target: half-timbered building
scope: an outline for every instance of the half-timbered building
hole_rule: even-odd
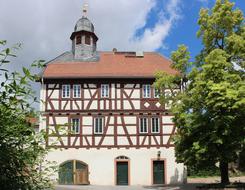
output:
[[[172,117],[167,105],[161,105],[159,101],[159,91],[153,88],[154,76],[157,71],[163,71],[173,74],[177,72],[170,67],[171,62],[160,54],[153,52],[120,52],[115,49],[110,52],[96,50],[98,38],[95,33],[94,26],[84,14],[76,24],[74,31],[71,35],[72,46],[71,51],[66,52],[47,63],[41,78],[41,111],[40,130],[45,129],[48,137],[45,145],[54,148],[48,155],[47,159],[59,163],[59,171],[56,175],[60,184],[83,184],[106,185],[144,185],[159,184],[180,183],[184,181],[184,165],[176,163],[173,143],[171,139],[175,132],[175,127],[172,121]]]

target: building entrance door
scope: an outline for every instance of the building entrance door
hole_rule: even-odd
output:
[[[128,162],[126,161],[124,162],[117,162],[117,185],[128,185]]]
[[[153,184],[165,184],[165,174],[164,161],[153,161]]]

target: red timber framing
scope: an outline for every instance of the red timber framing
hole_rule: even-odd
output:
[[[116,79],[114,80],[94,80],[75,80],[45,80],[46,92],[45,110],[42,115],[46,120],[46,130],[48,134],[48,138],[46,142],[47,146],[58,148],[84,148],[88,149],[93,148],[105,148],[109,149],[116,148],[118,149],[123,148],[129,149],[130,148],[149,148],[154,147],[159,148],[164,147],[168,148],[174,146],[171,140],[176,131],[173,122],[164,122],[162,118],[172,116],[163,106],[159,106],[159,100],[154,97],[153,86],[151,89],[151,98],[142,98],[142,86],[145,84],[151,84],[155,81],[153,79],[131,80]],[[94,134],[94,122],[96,117],[102,117],[104,125],[102,134]],[[148,133],[141,134],[139,129],[140,125],[139,121],[141,117],[148,117]],[[159,133],[151,133],[151,117],[159,117],[160,124]],[[80,127],[79,134],[75,134],[71,133],[71,124],[72,118],[76,118],[80,119]],[[70,98],[62,98],[62,84],[70,84]],[[101,84],[109,84],[109,98],[101,98]],[[77,84],[81,86],[81,97],[77,98],[73,98],[73,84]],[[137,89],[139,94],[137,98],[133,92]],[[59,119],[66,119],[65,123],[60,124]],[[132,123],[128,123],[129,117],[135,121]],[[86,121],[88,117],[91,121],[88,125]],[[127,103],[127,107],[125,107],[125,100]],[[135,103],[137,101],[137,107]]]

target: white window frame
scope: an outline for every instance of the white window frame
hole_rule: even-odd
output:
[[[158,117],[152,117],[151,120],[151,132],[154,133],[159,133],[160,131],[160,118]],[[156,129],[156,123],[158,125]]]
[[[73,98],[81,98],[81,85],[77,84],[74,84],[73,87]]]
[[[109,84],[101,84],[101,98],[109,98]]]
[[[154,88],[154,98],[160,98],[160,90],[156,88]]]
[[[151,85],[149,84],[145,84],[141,87],[144,87],[142,88],[143,92],[142,91],[143,94],[143,98],[150,98],[151,96]]]
[[[70,86],[71,85],[66,84],[64,85],[62,85],[62,98],[70,98],[71,93]]]
[[[103,134],[104,130],[104,118],[102,117],[95,117],[94,120],[94,134]],[[97,119],[98,121],[98,126],[96,126],[97,124]],[[99,129],[100,128],[102,129]]]
[[[148,133],[148,118],[146,117],[140,117],[142,118],[138,118],[140,119],[139,124],[140,124],[139,129],[139,133],[144,134]],[[143,120],[143,124],[144,126],[142,128],[142,122]],[[145,124],[147,125],[145,127],[144,123]]]
[[[72,118],[71,121],[71,130],[73,134],[80,134],[80,119],[78,118]]]

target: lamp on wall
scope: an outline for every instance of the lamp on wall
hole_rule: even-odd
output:
[[[157,154],[157,158],[160,159],[161,155],[161,151],[158,151]]]

